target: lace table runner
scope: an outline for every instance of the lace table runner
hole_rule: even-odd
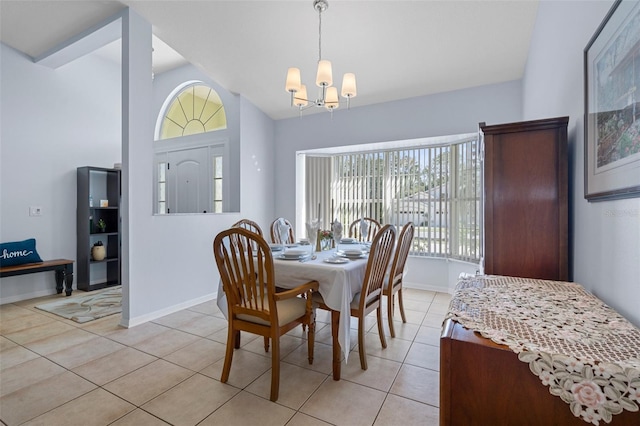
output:
[[[638,412],[640,403],[640,330],[581,286],[575,283],[503,276],[480,276],[462,279],[458,284],[446,318],[452,318],[464,326],[499,344],[507,345],[549,389],[550,393],[568,403],[573,414],[597,426],[600,421],[611,422],[612,416],[625,410]]]

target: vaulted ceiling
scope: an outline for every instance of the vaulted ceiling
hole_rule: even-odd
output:
[[[329,9],[322,14],[322,56],[333,63],[334,85],[340,86],[343,73],[352,71],[357,76],[358,96],[351,101],[354,107],[520,79],[523,75],[539,1],[503,1],[473,0],[423,1],[329,0]],[[311,97],[315,94],[315,74],[318,57],[318,15],[311,0],[262,1],[59,1],[1,0],[0,5],[0,38],[2,42],[34,58],[129,6],[151,23],[157,37],[228,90],[242,95],[275,120],[297,116],[284,85],[287,67],[298,67]],[[153,61],[160,61],[165,54],[157,52]]]

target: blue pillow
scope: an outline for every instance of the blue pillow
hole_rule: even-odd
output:
[[[12,266],[26,264],[43,262],[36,250],[36,240],[32,238],[23,241],[3,243],[0,244],[0,266],[4,267],[7,266]]]

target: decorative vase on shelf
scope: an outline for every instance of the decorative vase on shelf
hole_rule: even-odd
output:
[[[91,256],[94,261],[99,261],[103,260],[106,256],[106,252],[105,247],[100,240],[94,244],[94,245],[91,249]]]

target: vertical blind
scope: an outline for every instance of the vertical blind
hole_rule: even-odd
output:
[[[411,220],[416,226],[411,255],[443,257],[475,262],[480,259],[482,243],[481,238],[482,220],[481,207],[481,169],[478,138],[473,137],[454,143],[435,146],[420,146],[380,151],[306,157],[306,180],[305,184],[307,221],[320,217],[324,229],[328,229],[331,220],[338,220],[345,226],[362,217],[370,217],[384,224],[392,224],[400,227]]]

